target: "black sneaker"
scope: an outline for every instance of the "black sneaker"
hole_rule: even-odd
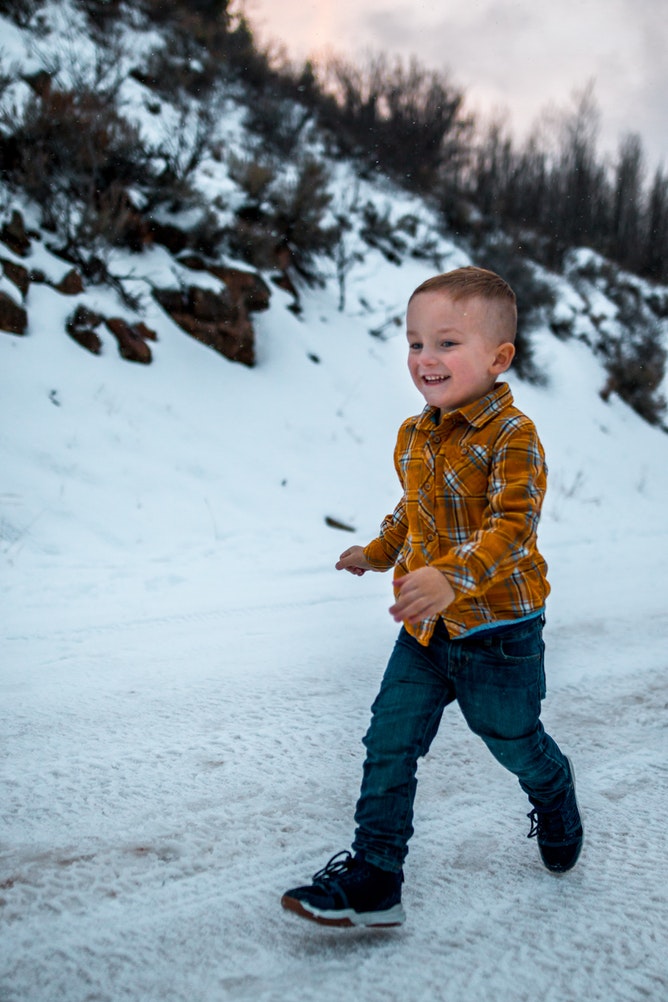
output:
[[[386,871],[368,863],[360,856],[353,857],[349,852],[345,851],[333,856],[325,867],[315,874],[311,885],[298,887],[284,893],[281,902],[282,906],[300,916],[324,925],[345,927],[356,926],[382,927],[401,925],[406,917],[401,902],[401,886],[404,874]]]
[[[536,807],[527,815],[532,823],[527,838],[536,836],[543,864],[550,870],[559,873],[569,871],[576,863],[581,851],[583,839],[583,827],[576,800],[573,769],[570,760],[571,784],[559,803],[548,808]]]

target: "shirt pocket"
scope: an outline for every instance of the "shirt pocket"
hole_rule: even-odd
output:
[[[488,489],[490,456],[489,450],[480,445],[462,445],[454,455],[443,457],[443,465],[440,479],[445,497],[486,498]]]

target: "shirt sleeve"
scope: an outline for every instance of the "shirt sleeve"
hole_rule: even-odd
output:
[[[369,562],[378,569],[387,570],[394,566],[403,547],[408,533],[408,523],[405,500],[405,485],[402,471],[399,461],[399,455],[404,435],[404,425],[399,431],[394,452],[394,463],[396,472],[403,489],[402,497],[396,506],[393,512],[385,517],[381,524],[379,535],[364,548],[364,555]]]
[[[394,566],[403,547],[406,537],[408,528],[404,498],[403,496],[392,513],[386,516],[381,525],[379,535],[364,548],[364,554],[369,563],[379,569],[388,569]]]
[[[433,562],[433,566],[445,573],[455,592],[470,597],[480,594],[509,575],[517,563],[534,552],[538,522],[546,487],[546,470],[544,453],[533,423],[526,421],[503,432],[495,444],[488,482],[487,501],[480,528],[473,531],[466,541],[451,548],[447,554]]]

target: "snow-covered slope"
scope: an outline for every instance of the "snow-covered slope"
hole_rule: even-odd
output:
[[[259,321],[260,364],[252,371],[228,362],[188,338],[157,312],[146,319],[160,333],[151,367],[131,366],[109,342],[100,358],[89,355],[62,333],[62,297],[45,287],[31,291],[31,329],[24,339],[0,336],[2,395],[1,465],[3,798],[1,983],[7,1000],[162,999],[317,999],[324,992],[362,1000],[476,998],[483,992],[500,1000],[659,999],[665,970],[660,941],[665,928],[665,831],[657,807],[667,791],[661,761],[662,672],[665,668],[668,439],[617,401],[600,401],[601,369],[585,346],[538,332],[535,349],[550,382],[540,389],[512,381],[517,398],[538,423],[550,462],[550,487],[541,532],[554,590],[549,605],[547,722],[575,760],[587,826],[587,846],[576,872],[561,880],[546,873],[525,837],[524,798],[451,714],[421,773],[417,831],[407,869],[408,926],[394,935],[325,935],[281,914],[277,900],[285,886],[306,877],[349,840],[368,708],[394,634],[385,575],[354,580],[332,570],[337,555],[352,539],[366,541],[397,498],[391,451],[398,422],[421,406],[405,372],[403,332],[380,341],[360,307],[341,315],[332,283],[306,296],[299,320],[280,291]],[[426,266],[393,267],[379,257],[355,281],[377,311],[398,311]],[[327,526],[327,515],[355,527],[354,536]]]
[[[540,541],[550,567],[546,724],[574,760],[587,832],[581,863],[559,879],[543,870],[528,832],[525,798],[450,709],[420,775],[416,830],[405,875],[406,927],[374,934],[319,929],[280,912],[279,895],[349,844],[368,710],[395,634],[387,575],[353,579],[332,569],[339,552],[352,541],[366,542],[398,498],[391,454],[399,421],[422,406],[406,371],[402,317],[407,296],[435,267],[410,256],[399,267],[369,248],[348,279],[344,313],[333,272],[320,289],[304,290],[300,316],[290,311],[290,297],[274,287],[269,311],[256,317],[259,362],[254,370],[233,364],[184,335],[147,296],[145,321],[159,333],[150,367],[123,362],[110,335],[96,358],[66,336],[63,322],[77,300],[104,312],[123,312],[114,292],[92,287],[74,301],[41,284],[29,289],[30,327],[24,339],[0,332],[0,720],[0,803],[0,996],[4,1002],[162,1002],[347,998],[367,1002],[578,1000],[659,1001],[666,991],[665,685],[668,439],[615,398],[600,400],[605,374],[586,344],[536,331],[535,352],[548,384],[537,388],[509,378],[518,403],[536,420],[551,468]],[[161,250],[114,260],[116,274],[136,274],[136,290],[174,266]],[[399,216],[417,205],[387,188],[369,186],[369,194]],[[465,251],[439,237],[443,269],[468,262]],[[32,263],[48,273],[60,265],[37,240]],[[353,533],[330,527],[327,517],[351,526]],[[340,166],[339,199],[350,179]]]

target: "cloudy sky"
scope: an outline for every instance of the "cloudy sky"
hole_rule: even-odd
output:
[[[293,57],[334,52],[357,56],[370,49],[417,56],[424,66],[447,71],[450,81],[465,91],[470,108],[480,111],[505,110],[515,134],[521,137],[547,107],[572,108],[574,95],[594,80],[594,96],[601,113],[599,150],[614,151],[621,135],[633,130],[641,135],[649,169],[668,162],[668,18],[664,0],[417,0],[246,0],[245,8],[261,39],[281,41]]]

